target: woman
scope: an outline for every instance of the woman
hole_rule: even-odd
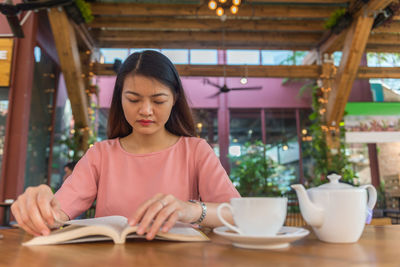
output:
[[[77,164],[72,174],[54,196],[48,186],[44,185],[27,189],[12,206],[12,211],[19,225],[28,232],[34,235],[46,235],[50,233],[49,226],[54,225],[54,217],[64,221],[76,217],[91,206],[92,202],[96,199],[96,217],[115,215],[125,215],[131,225],[139,224],[138,234],[146,234],[146,239],[153,239],[158,230],[167,231],[178,221],[213,227],[221,224],[215,213],[218,203],[229,201],[233,197],[240,197],[210,146],[203,140],[195,137],[194,124],[177,71],[167,57],[155,51],[145,51],[130,55],[121,67],[116,80],[108,121],[108,140],[96,143]],[[232,221],[231,214],[225,214],[228,218]]]

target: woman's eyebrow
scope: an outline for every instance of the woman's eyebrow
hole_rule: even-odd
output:
[[[138,93],[133,91],[127,91],[123,92],[126,94],[130,94],[141,97],[141,96],[143,96]],[[151,95],[151,97],[155,97],[164,96],[169,97],[169,95],[165,93],[159,93]]]

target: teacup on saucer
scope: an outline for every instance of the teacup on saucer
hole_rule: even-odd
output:
[[[254,236],[275,236],[281,227],[282,227],[286,217],[287,203],[287,198],[262,197],[258,198],[246,197],[248,198],[232,198],[230,204],[224,203],[218,206],[217,211],[217,216],[225,226],[241,235]],[[222,213],[223,208],[227,208],[231,210],[236,227],[232,225],[223,218]]]

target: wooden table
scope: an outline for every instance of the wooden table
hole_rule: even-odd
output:
[[[111,242],[88,243],[83,244],[27,247],[21,246],[21,242],[27,240],[31,237],[17,229],[0,230],[4,237],[0,242],[0,266],[41,266],[174,266],[245,266],[325,266],[400,266],[400,224],[391,226],[367,226],[359,242],[352,244],[331,244],[318,241],[313,234],[302,240],[296,241],[288,248],[280,250],[251,250],[235,248],[218,236],[209,233],[212,241],[204,243],[188,243],[159,241],[129,240],[125,245],[115,245]]]

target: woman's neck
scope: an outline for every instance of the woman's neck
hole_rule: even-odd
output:
[[[164,129],[165,130],[156,133],[152,135],[146,135],[138,134],[133,131],[130,135],[120,139],[122,147],[127,151],[131,153],[140,154],[155,152],[165,149],[173,145],[178,141],[179,137],[171,133]]]

